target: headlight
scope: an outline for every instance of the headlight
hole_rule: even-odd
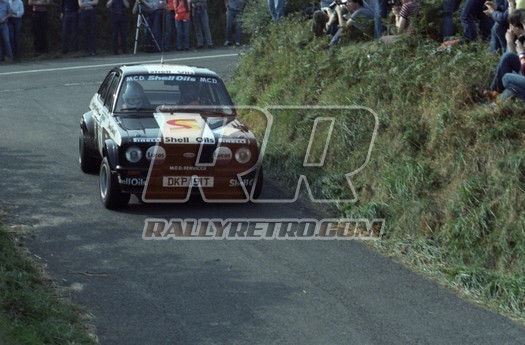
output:
[[[233,156],[232,152],[230,148],[225,146],[221,146],[216,149],[213,154],[214,159],[216,160],[217,164],[226,164],[230,162],[233,157]]]
[[[235,152],[235,158],[238,163],[243,164],[244,164],[250,161],[251,157],[251,152],[248,148],[244,147],[240,148]]]
[[[126,151],[125,156],[128,161],[132,163],[137,163],[142,157],[142,152],[139,147],[134,146],[130,146]]]

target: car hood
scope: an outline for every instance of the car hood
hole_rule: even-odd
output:
[[[145,141],[153,141],[154,139],[172,137],[187,137],[192,142],[198,143],[202,142],[194,139],[201,138],[241,138],[251,140],[255,140],[254,136],[249,129],[238,120],[231,117],[209,117],[206,121],[200,114],[190,113],[178,113],[174,114],[160,113],[155,113],[154,117],[130,116],[121,116],[118,121],[122,130],[125,132],[123,137],[127,136],[137,142],[141,137]]]
[[[159,126],[157,122],[154,117],[138,117],[124,116],[119,118],[119,123],[122,129],[127,132],[127,136],[132,137],[148,137],[157,138],[159,135]]]

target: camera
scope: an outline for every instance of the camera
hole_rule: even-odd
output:
[[[520,35],[518,38],[518,40],[521,44],[525,44],[525,35]]]
[[[328,7],[333,10],[336,6],[340,5],[344,5],[346,4],[348,0],[334,0]]]
[[[387,4],[393,7],[401,6],[402,4],[401,5],[401,0],[388,0]]]

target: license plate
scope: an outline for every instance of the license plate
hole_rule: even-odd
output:
[[[213,187],[214,183],[214,177],[196,176],[163,176],[163,187],[171,187],[175,188],[180,187],[198,186],[205,187]]]

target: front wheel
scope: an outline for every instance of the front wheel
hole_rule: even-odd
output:
[[[84,131],[81,128],[79,138],[79,163],[81,171],[85,173],[95,173],[97,170],[99,162],[94,158],[93,158],[88,155],[86,150],[85,135]]]
[[[107,158],[105,156],[101,163],[100,168],[99,182],[101,199],[105,207],[109,209],[114,209],[122,207],[128,204],[130,198],[130,194],[122,193],[116,175],[111,173],[111,168]]]

